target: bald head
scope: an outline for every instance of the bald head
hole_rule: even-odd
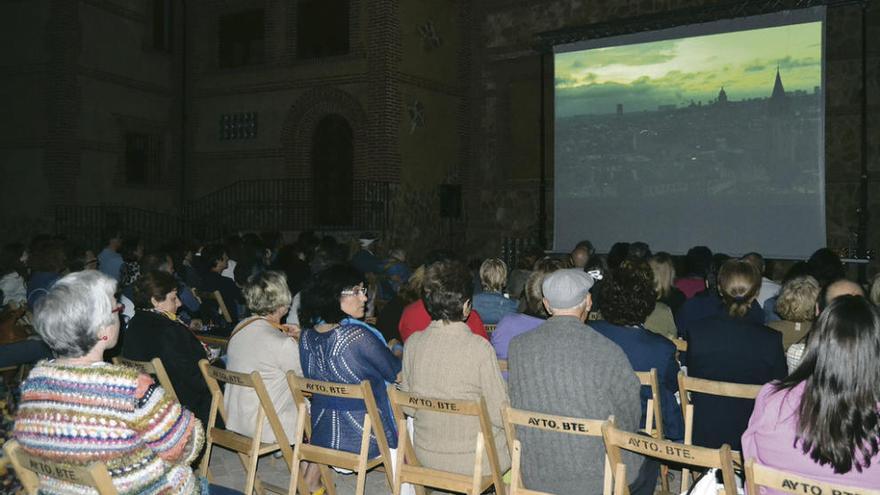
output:
[[[574,268],[584,268],[588,262],[590,257],[589,253],[587,249],[582,247],[577,247],[571,254],[572,264]]]
[[[860,285],[854,282],[845,279],[841,279],[830,284],[826,287],[824,302],[826,307],[835,299],[840,296],[845,295],[865,296],[864,291]]]

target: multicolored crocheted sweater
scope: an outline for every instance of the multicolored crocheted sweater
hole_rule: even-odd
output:
[[[201,487],[190,466],[201,450],[204,440],[203,426],[194,415],[168,396],[150,377],[130,368],[101,363],[91,366],[66,366],[44,361],[37,365],[23,384],[20,403],[13,434],[27,452],[55,461],[83,465],[98,461],[105,462],[119,494],[199,494]],[[89,488],[46,477],[42,480],[41,493],[65,495],[97,493]]]

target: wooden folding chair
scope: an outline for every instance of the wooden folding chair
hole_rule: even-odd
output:
[[[688,342],[685,340],[680,338],[676,338],[674,339],[670,339],[671,341],[675,346],[677,351],[680,352],[687,352],[688,346]]]
[[[613,424],[605,423],[602,428],[606,451],[614,471],[613,481],[614,495],[630,495],[629,487],[626,481],[626,468],[622,461],[620,449],[622,449],[668,463],[676,463],[704,468],[716,468],[721,470],[723,479],[725,494],[730,495],[737,494],[732,454],[729,446],[725,444],[719,450],[680,444],[643,435],[619,430]],[[685,480],[683,476],[681,491],[686,491]]]
[[[514,445],[521,449],[521,444],[516,436],[516,426],[531,428],[547,431],[552,431],[580,436],[597,437],[602,437],[601,426],[607,421],[554,415],[518,409],[505,405],[502,409],[502,416],[508,445],[511,449],[512,464],[511,469],[512,476],[510,486],[510,495],[522,494],[527,495],[549,495],[542,492],[535,491],[524,488],[520,470],[520,453],[512,449]],[[605,455],[605,482],[602,494],[611,495],[611,475],[609,458]],[[614,420],[613,416],[607,420],[613,424]]]
[[[680,403],[684,420],[685,429],[684,444],[693,445],[693,425],[695,410],[688,392],[700,393],[718,396],[754,400],[761,389],[761,385],[741,384],[690,377],[683,372],[679,372],[678,376]],[[685,469],[682,473],[683,484],[689,482],[689,470]],[[741,456],[739,452],[734,451],[734,458],[741,463]]]
[[[100,462],[95,462],[86,466],[74,465],[48,460],[25,452],[16,440],[7,440],[3,448],[26,492],[30,495],[38,495],[40,491],[40,475],[50,477],[64,482],[93,488],[101,495],[117,495],[118,491],[113,484],[112,479],[105,464]]]
[[[286,488],[264,482],[257,477],[257,466],[259,457],[280,450],[286,463],[290,466],[293,458],[293,452],[261,377],[259,373],[255,371],[248,374],[230,371],[211,366],[205,358],[198,362],[203,376],[212,395],[212,401],[208,422],[205,426],[206,436],[206,445],[199,471],[202,476],[209,476],[209,465],[212,447],[217,445],[236,452],[246,472],[244,495],[251,495],[255,490],[258,495],[264,495],[266,490],[285,495],[289,493]],[[228,419],[224,404],[221,382],[230,385],[253,388],[257,396],[260,404],[256,417],[253,436],[248,436],[215,426],[218,414],[226,424]],[[264,420],[267,420],[277,440],[273,443],[261,443]],[[299,486],[301,493],[310,493],[302,482]]]
[[[379,466],[383,467],[390,488],[393,482],[390,452],[380,415],[369,380],[356,385],[312,380],[299,377],[292,372],[287,372],[287,380],[298,409],[296,432],[297,438],[311,439],[311,420],[306,395],[332,397],[359,400],[363,400],[366,410],[364,418],[360,450],[358,454],[312,445],[302,441],[294,446],[290,492],[293,493],[293,483],[299,479],[299,461],[310,461],[318,464],[323,468],[322,475],[326,475],[325,485],[328,495],[335,495],[331,474],[325,466],[334,466],[357,472],[356,495],[364,495],[367,471]],[[368,458],[371,436],[375,436],[380,454],[372,459]]]
[[[215,290],[212,294],[213,297],[216,301],[221,314],[227,323],[233,323],[233,320],[226,304],[219,290]]]
[[[497,324],[484,324],[484,327],[486,331],[486,333],[490,335],[496,330]]]
[[[204,301],[208,299],[214,299],[218,306],[218,310],[220,314],[227,323],[232,324],[233,320],[226,304],[219,290],[216,290],[212,292],[194,290],[194,294],[200,301]]]
[[[112,358],[114,364],[128,366],[136,369],[142,373],[155,376],[167,395],[176,401],[179,401],[170,379],[160,358],[156,357],[148,361],[139,361],[128,359],[120,356],[116,356]]]
[[[652,368],[647,372],[635,372],[642,386],[648,386],[651,390],[651,397],[646,404],[646,414],[645,431],[655,438],[664,440],[663,421],[658,376],[656,368]],[[667,476],[668,472],[668,465],[661,465],[661,484],[664,491],[669,491],[669,484]]]
[[[801,495],[805,493],[822,494],[875,495],[880,495],[880,490],[853,487],[819,481],[790,472],[762,465],[753,459],[749,459],[745,465],[745,471],[748,494],[759,494],[758,486],[766,487],[776,491]]]
[[[392,384],[387,388],[393,412],[397,422],[399,435],[393,486],[393,495],[400,495],[401,487],[405,482],[416,486],[417,493],[424,493],[423,487],[430,487],[474,495],[478,495],[494,485],[496,495],[506,495],[506,487],[503,482],[495,441],[485,399],[481,397],[479,401],[472,401],[421,397],[400,391]],[[470,475],[466,475],[423,467],[416,457],[402,408],[428,410],[440,413],[476,417],[481,427],[475,442],[474,472]],[[490,464],[491,474],[487,476],[482,476],[483,455],[485,451]]]
[[[519,440],[514,440],[511,452],[512,459],[510,488],[509,495],[554,495],[549,493],[526,489],[522,486],[521,477],[521,444]],[[606,475],[606,479],[610,479],[610,476]]]
[[[660,439],[665,439],[663,428],[663,423],[658,374],[656,368],[652,368],[646,372],[635,372],[642,386],[648,386],[651,390],[651,398],[647,400],[645,431],[655,438]]]
[[[508,370],[508,360],[504,359],[497,359],[499,367],[501,372],[507,372]]]

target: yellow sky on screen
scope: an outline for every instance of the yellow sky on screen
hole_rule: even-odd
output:
[[[642,105],[647,105],[647,101],[658,104],[683,104],[691,100],[710,101],[723,86],[731,100],[769,96],[778,66],[781,72],[786,90],[804,90],[810,92],[821,84],[822,22],[811,22],[801,24],[604,48],[558,54],[555,59],[556,88],[558,99],[577,98],[585,100],[601,97],[615,97],[623,102],[632,97]]]

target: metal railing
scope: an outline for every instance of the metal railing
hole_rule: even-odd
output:
[[[207,240],[218,240],[230,234],[241,231],[295,231],[309,229],[328,231],[374,230],[382,233],[389,224],[394,186],[388,182],[368,181],[353,181],[350,193],[332,198],[317,197],[312,179],[279,179],[275,180],[247,180],[239,181],[186,204],[180,215],[164,213],[117,205],[80,206],[76,205],[57,206],[55,210],[55,232],[88,245],[101,241],[101,237],[109,230],[119,230],[127,235],[140,236],[146,243],[154,244],[184,236]],[[319,210],[341,208],[346,211],[340,215],[332,215],[336,220],[330,224],[321,220],[329,217]]]

